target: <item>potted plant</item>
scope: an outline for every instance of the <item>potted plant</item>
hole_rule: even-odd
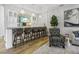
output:
[[[58,20],[56,16],[54,14],[51,18],[50,25],[51,23],[51,26],[55,27],[53,28],[57,27],[58,23]]]

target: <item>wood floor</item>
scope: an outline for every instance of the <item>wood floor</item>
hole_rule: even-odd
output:
[[[4,39],[0,37],[0,52],[5,50],[5,43]]]
[[[22,46],[16,48],[12,48],[2,52],[0,53],[5,54],[31,54],[40,47],[48,42],[48,37],[43,37],[45,38],[42,38],[35,40],[29,42]]]

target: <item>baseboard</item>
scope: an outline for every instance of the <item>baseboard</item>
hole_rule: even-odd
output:
[[[79,45],[75,44],[73,44],[71,45],[78,46],[79,46]]]

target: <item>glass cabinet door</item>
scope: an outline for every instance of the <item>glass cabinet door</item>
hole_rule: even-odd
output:
[[[19,25],[22,26],[31,26],[31,17],[29,16],[19,16]]]

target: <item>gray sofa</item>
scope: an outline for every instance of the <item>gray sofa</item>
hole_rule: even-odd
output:
[[[79,31],[73,31],[72,34],[72,38],[71,41],[72,39],[71,43],[74,45],[79,45]]]

